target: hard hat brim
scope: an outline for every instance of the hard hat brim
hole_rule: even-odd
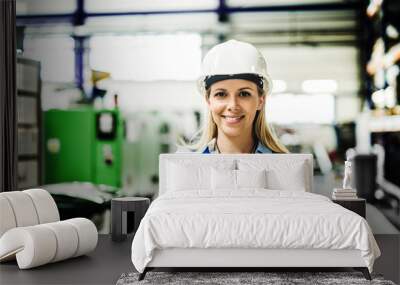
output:
[[[247,77],[242,75],[244,74],[233,74],[229,75],[222,75],[204,76],[200,77],[197,81],[197,87],[200,94],[205,95],[205,94],[207,90],[212,84],[217,82],[219,81],[233,79],[241,79],[248,80],[253,82],[255,81],[248,79],[251,77],[245,78]],[[271,78],[268,76],[256,74],[251,74],[261,79],[263,82],[262,87],[263,91],[264,89],[265,95],[269,95],[272,91],[272,87],[273,87]],[[212,80],[208,82],[206,82],[206,80],[212,77],[217,80]],[[256,81],[257,86],[261,87]]]

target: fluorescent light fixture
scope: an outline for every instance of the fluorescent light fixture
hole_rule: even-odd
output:
[[[184,1],[180,0],[171,0],[167,1],[163,0],[155,0],[151,1],[143,0],[116,0],[112,1],[106,0],[84,0],[85,7],[85,11],[92,12],[120,12],[133,11],[137,12],[160,11],[190,10],[214,9],[218,9],[218,2],[215,0],[205,0],[201,1],[193,0],[188,0]]]
[[[302,88],[303,92],[308,93],[334,93],[337,91],[338,85],[336,80],[304,80],[302,84]]]
[[[275,93],[281,93],[286,91],[287,89],[287,85],[285,81],[283,80],[273,80],[273,88],[272,92]]]

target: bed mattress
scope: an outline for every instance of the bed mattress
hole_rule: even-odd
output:
[[[227,190],[217,192],[193,190],[165,193],[155,200],[142,220],[132,243],[132,261],[136,269],[141,273],[153,258],[155,250],[169,249],[173,248],[210,249],[230,248],[235,249],[243,248],[250,249],[308,249],[359,250],[366,266],[372,272],[374,260],[381,254],[366,220],[360,216],[334,203],[324,196],[307,192],[260,189],[242,189],[238,191],[231,191]]]

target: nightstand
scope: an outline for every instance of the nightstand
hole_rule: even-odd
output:
[[[347,209],[352,211],[356,213],[364,218],[366,217],[366,200],[361,198],[357,198],[357,199],[340,200],[332,199],[333,202],[338,204]]]

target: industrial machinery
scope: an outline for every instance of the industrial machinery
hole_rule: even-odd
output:
[[[123,185],[122,189],[124,195],[131,196],[142,196],[151,197],[158,192],[158,160],[159,154],[173,152],[176,150],[177,133],[174,117],[167,114],[162,114],[156,111],[140,111],[138,112],[125,114],[124,118],[126,122],[126,138],[123,145],[123,164],[122,175]]]
[[[119,109],[108,110],[104,109],[98,110],[89,107],[85,108],[62,110],[49,110],[44,113],[44,129],[45,137],[44,141],[45,165],[45,184],[51,184],[71,182],[89,182],[95,185],[108,185],[110,189],[121,190],[119,194],[127,196],[141,196],[152,197],[158,190],[158,157],[160,153],[174,152],[176,148],[177,135],[176,118],[170,114],[164,114],[154,111],[143,111],[128,113],[122,115]]]
[[[91,182],[95,184],[103,184],[116,187],[115,189],[121,188],[122,147],[124,135],[123,122],[119,110],[97,110],[89,108],[83,108],[64,110],[49,110],[44,113],[44,126],[45,138],[44,142],[45,166],[45,183],[48,184],[77,181],[84,182]]]

